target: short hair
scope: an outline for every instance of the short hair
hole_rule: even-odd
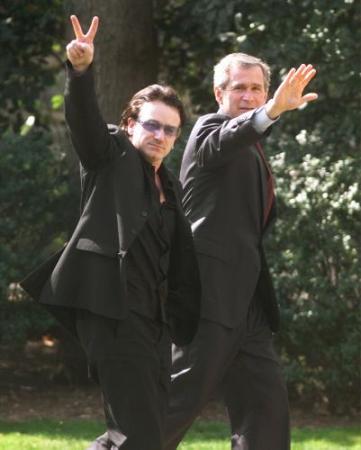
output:
[[[128,118],[138,119],[140,110],[143,104],[148,102],[159,101],[169,106],[174,108],[178,111],[180,119],[180,127],[184,125],[186,118],[184,107],[182,102],[173,88],[165,85],[154,84],[146,87],[136,93],[127,104],[121,116],[119,127],[127,133],[128,123]]]
[[[213,83],[214,87],[219,87],[224,89],[227,85],[229,81],[229,74],[231,67],[236,66],[247,68],[257,66],[261,68],[263,74],[264,82],[264,86],[267,93],[270,85],[271,73],[270,66],[259,58],[243,53],[232,53],[227,55],[218,62],[214,67],[214,74]]]

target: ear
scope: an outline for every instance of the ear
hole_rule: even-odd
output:
[[[214,92],[215,98],[218,104],[221,105],[223,101],[223,92],[221,88],[219,87],[214,87]]]
[[[136,124],[136,122],[133,118],[129,117],[127,123],[127,132],[129,136],[132,136],[134,132],[134,128]]]

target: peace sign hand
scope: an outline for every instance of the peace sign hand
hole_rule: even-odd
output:
[[[82,71],[86,70],[93,60],[94,54],[94,47],[93,42],[97,31],[99,20],[97,16],[93,17],[92,22],[86,34],[84,34],[78,19],[74,14],[70,17],[76,39],[73,40],[66,46],[67,56],[75,71]]]

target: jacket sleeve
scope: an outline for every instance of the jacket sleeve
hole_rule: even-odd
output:
[[[64,97],[65,101],[65,117],[70,133],[73,145],[83,167],[87,170],[96,170],[112,158],[113,154],[116,150],[119,139],[113,139],[101,115],[95,93],[93,70],[91,65],[85,72],[78,74],[73,70],[70,62],[66,61],[66,81]]]
[[[220,114],[211,114],[201,117],[195,127],[195,142],[197,165],[200,167],[211,167],[225,164],[229,161],[244,148],[254,144],[270,131],[263,133],[258,133],[254,126],[254,117],[258,110],[254,110],[231,119],[227,116]]]

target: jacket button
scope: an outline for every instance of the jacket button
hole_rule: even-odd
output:
[[[133,228],[132,230],[131,228],[131,233],[135,235],[136,233],[137,235],[137,230]]]
[[[144,218],[148,216],[148,212],[144,210],[144,211],[141,212],[141,216],[144,217]]]

